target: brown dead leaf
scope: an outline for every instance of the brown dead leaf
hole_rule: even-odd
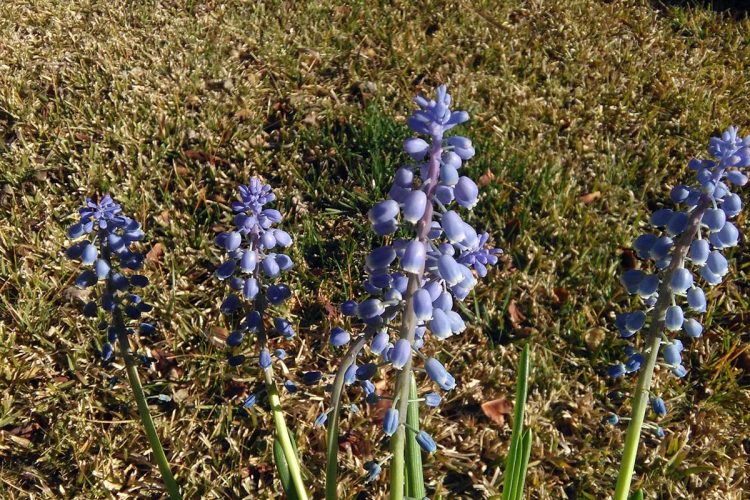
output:
[[[515,300],[511,300],[511,301],[508,307],[508,312],[511,323],[515,329],[520,328],[521,324],[526,318],[524,314],[522,313]]]
[[[164,253],[164,246],[159,242],[157,242],[146,255],[146,260],[153,262],[160,262],[162,257]]]
[[[175,379],[180,377],[182,371],[179,367],[176,358],[173,354],[168,354],[161,350],[156,349],[152,351],[152,356],[154,359],[154,368],[163,376],[167,376],[168,378]]]
[[[234,118],[238,121],[243,121],[248,119],[252,117],[252,112],[250,109],[246,108],[244,109],[239,110],[234,114]]]
[[[230,332],[225,328],[216,326],[212,326],[207,333],[207,336],[210,342],[217,347],[222,348],[226,347],[226,340]]]
[[[566,288],[562,287],[555,287],[553,290],[553,297],[554,301],[558,304],[566,302],[569,297],[570,293]]]
[[[628,269],[633,269],[638,268],[638,262],[637,257],[635,253],[632,249],[628,248],[623,248],[622,253],[620,259],[622,268],[627,270]]]
[[[593,350],[600,346],[602,342],[606,336],[606,332],[603,328],[595,327],[588,330],[584,335],[584,340],[589,348],[589,349]]]
[[[506,416],[512,412],[513,406],[506,398],[503,397],[482,403],[481,408],[485,415],[501,427],[505,424]]]
[[[488,168],[478,179],[476,184],[480,187],[482,187],[486,186],[492,182],[495,178],[495,174]]]
[[[596,191],[589,193],[579,196],[578,200],[583,204],[587,205],[592,203],[601,197],[601,192],[599,191]]]

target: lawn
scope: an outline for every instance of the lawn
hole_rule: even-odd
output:
[[[473,115],[462,131],[476,142],[477,155],[467,166],[483,192],[470,221],[489,232],[506,257],[467,301],[464,337],[426,346],[440,352],[459,384],[439,409],[425,414],[424,426],[440,445],[437,454],[425,459],[429,498],[489,498],[501,492],[503,464],[510,440],[509,418],[489,419],[480,406],[486,401],[513,397],[516,363],[524,341],[533,343],[527,423],[535,433],[526,488],[531,499],[600,499],[612,492],[626,427],[604,421],[612,412],[627,417],[634,378],[612,381],[605,371],[623,352],[612,320],[630,301],[617,276],[634,262],[628,247],[645,225],[650,210],[668,203],[670,187],[689,178],[688,159],[705,154],[706,139],[734,123],[750,134],[750,19],[741,7],[685,2],[632,0],[371,2],[113,1],[5,0],[0,11],[0,498],[158,498],[162,484],[139,423],[122,364],[101,365],[101,333],[79,314],[83,292],[73,287],[77,266],[65,259],[66,229],[85,196],[109,192],[145,227],[150,287],[144,294],[155,306],[158,333],[139,342],[156,362],[140,371],[170,461],[187,498],[275,498],[279,489],[273,466],[271,414],[262,404],[250,411],[241,408],[242,397],[262,384],[254,368],[230,368],[221,342],[227,327],[218,309],[225,292],[212,274],[221,259],[212,239],[232,222],[228,206],[239,184],[258,174],[275,188],[286,229],[295,236],[292,316],[300,336],[287,344],[289,378],[315,368],[332,374],[341,355],[327,344],[329,329],[345,323],[335,306],[363,294],[364,257],[377,242],[366,219],[369,206],[385,197],[398,164],[413,95],[447,82],[458,106]],[[731,277],[710,293],[705,336],[686,345],[687,379],[659,374],[656,387],[669,406],[663,439],[645,433],[635,481],[652,498],[741,499],[750,492],[750,351],[748,283],[750,252],[744,242],[731,252]],[[382,498],[388,480],[364,485],[362,463],[387,454],[377,413],[351,394],[362,410],[342,420],[340,492],[348,498]],[[323,494],[325,430],[313,424],[329,398],[322,385],[283,398],[315,499]],[[740,216],[740,233],[750,235],[750,223]]]

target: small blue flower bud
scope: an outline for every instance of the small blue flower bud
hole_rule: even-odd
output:
[[[322,377],[322,373],[319,371],[308,371],[303,374],[302,379],[303,383],[307,385],[312,385],[320,381]]]
[[[364,467],[367,472],[365,479],[365,483],[368,483],[374,481],[378,478],[381,473],[381,465],[374,461],[369,461],[364,464]]]
[[[666,226],[669,222],[672,217],[674,212],[670,209],[665,208],[657,210],[651,215],[650,220],[651,225],[655,227],[660,228]]]
[[[389,354],[388,359],[394,368],[399,369],[403,368],[405,365],[411,358],[412,353],[411,346],[408,340],[402,338],[397,341],[393,349]]]
[[[234,347],[239,346],[242,342],[244,338],[244,334],[239,331],[232,331],[227,337],[226,342],[227,346]]]
[[[702,289],[698,287],[692,287],[687,293],[687,300],[688,304],[693,311],[698,312],[705,312],[706,308],[706,300],[705,295]]]
[[[377,372],[378,368],[375,363],[367,363],[357,368],[356,373],[356,378],[361,381],[370,380]]]
[[[385,434],[389,436],[393,435],[396,431],[398,427],[399,423],[399,411],[393,408],[390,408],[386,411],[383,422],[383,427]]]
[[[413,301],[414,311],[418,322],[419,321],[424,321],[432,319],[433,305],[429,291],[423,288],[419,288],[413,295]]]
[[[683,324],[683,328],[685,332],[689,337],[696,338],[702,335],[703,328],[701,324],[693,318],[691,318],[686,320]]]
[[[298,389],[296,385],[293,381],[289,380],[286,380],[283,385],[286,390],[291,394],[292,394],[296,393]]]
[[[250,394],[243,402],[243,406],[245,409],[249,409],[253,407],[256,404],[257,400],[257,395],[255,394]]]
[[[662,416],[666,415],[667,411],[666,405],[664,401],[661,397],[656,397],[651,400],[651,406],[654,412],[658,416]]]
[[[426,258],[425,244],[417,240],[413,240],[408,243],[400,260],[401,267],[405,272],[415,274],[421,273],[424,269]]]
[[[243,289],[243,296],[248,300],[253,300],[257,295],[259,291],[259,287],[258,282],[255,278],[249,278],[244,280]]]
[[[682,328],[684,317],[683,312],[680,306],[675,305],[667,308],[665,316],[665,327],[672,331],[676,331]]]
[[[416,161],[419,161],[423,159],[429,150],[429,146],[427,142],[422,139],[418,138],[409,138],[404,141],[404,150],[410,157]]]
[[[374,205],[368,214],[370,222],[374,225],[388,223],[396,218],[399,212],[399,207],[397,202],[393,200],[384,200]]]
[[[412,223],[415,223],[421,219],[425,212],[427,201],[426,194],[421,190],[415,190],[410,192],[404,197],[402,215],[404,219]]]
[[[344,345],[348,344],[351,338],[350,333],[343,329],[339,327],[335,327],[331,332],[330,337],[330,344],[336,347],[340,347]]]
[[[103,344],[102,349],[102,358],[105,362],[110,360],[114,351],[112,344],[108,342],[107,342]]]
[[[429,407],[435,407],[439,406],[443,398],[438,394],[434,392],[426,393],[424,397],[425,399],[425,404]]]
[[[452,335],[451,323],[446,313],[439,309],[433,309],[432,318],[429,322],[429,327],[432,334],[439,339],[445,339]]]
[[[350,385],[355,382],[356,378],[356,372],[358,368],[357,363],[352,363],[347,369],[344,376],[344,381],[345,385]]]
[[[671,343],[666,345],[663,349],[663,355],[666,363],[673,366],[677,366],[681,364],[681,352],[683,348],[681,343],[679,340],[675,340],[675,341]]]
[[[428,376],[432,381],[436,383],[445,390],[452,390],[455,386],[455,380],[438,360],[434,358],[428,358],[425,364],[425,369]]]
[[[341,305],[341,311],[344,316],[353,316],[357,315],[358,305],[356,301],[352,300],[348,300]]]
[[[424,431],[420,430],[417,434],[415,438],[417,442],[422,449],[429,454],[434,453],[437,448],[436,444],[430,435]]]
[[[726,214],[720,209],[707,209],[704,214],[702,220],[701,219],[702,224],[706,225],[711,232],[717,232],[721,230],[724,226],[726,222]]]
[[[619,363],[610,366],[607,371],[609,376],[615,378],[621,377],[626,373],[626,369],[624,363]]]
[[[270,367],[272,363],[271,355],[267,349],[263,348],[260,353],[259,358],[259,366],[264,370]]]
[[[328,414],[328,412],[324,412],[319,415],[315,420],[314,425],[317,427],[323,427],[326,425]]]
[[[358,314],[360,318],[365,319],[370,319],[384,314],[385,308],[380,300],[375,298],[370,298],[359,304],[358,309]]]
[[[472,209],[476,205],[478,198],[478,187],[470,178],[463,176],[459,178],[454,190],[454,195],[458,204],[468,209]]]
[[[719,276],[725,276],[728,272],[728,263],[726,259],[719,251],[715,250],[710,253],[706,262],[706,265],[711,272]]]
[[[280,334],[286,338],[290,338],[294,336],[295,332],[290,322],[285,319],[281,318],[274,318],[274,327]]]
[[[684,294],[693,284],[693,277],[692,273],[688,270],[684,268],[677,268],[673,273],[670,282],[670,286],[675,294]]]
[[[371,345],[371,351],[375,354],[381,354],[388,344],[389,340],[389,336],[387,332],[381,331],[374,336]]]
[[[235,260],[228,260],[221,264],[217,269],[215,273],[217,277],[221,280],[227,279],[234,273],[235,269]]]

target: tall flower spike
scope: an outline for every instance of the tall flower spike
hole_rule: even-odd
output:
[[[294,326],[287,319],[275,314],[272,320],[276,337],[271,339],[266,330],[266,314],[270,308],[279,306],[292,296],[288,285],[276,282],[278,277],[293,267],[292,259],[280,251],[292,245],[292,238],[286,231],[272,227],[282,221],[282,214],[277,210],[265,206],[277,199],[270,187],[257,178],[252,178],[248,184],[239,186],[239,198],[232,203],[234,229],[218,235],[214,243],[226,252],[225,260],[217,267],[215,274],[218,279],[228,284],[230,291],[220,308],[234,328],[226,342],[229,352],[228,363],[233,366],[238,366],[251,359],[257,360],[257,365],[262,373],[276,429],[276,438],[281,445],[297,496],[303,499],[307,498],[296,453],[292,444],[280,405],[280,399],[273,373],[273,359],[270,353],[273,348],[279,362],[287,355],[278,345],[271,348],[270,343],[278,344],[295,336]],[[290,394],[295,393],[298,387],[292,380],[285,380],[284,386]],[[345,331],[339,337],[343,343]],[[304,376],[301,381],[309,383]],[[243,405],[249,409],[254,405]],[[255,346],[251,341],[255,337]],[[254,394],[251,400],[255,402]]]
[[[123,214],[122,207],[107,194],[97,201],[87,198],[85,206],[79,209],[79,220],[68,228],[67,235],[74,243],[64,252],[69,259],[80,261],[84,268],[75,279],[75,284],[80,288],[99,288],[99,295],[85,304],[82,311],[86,317],[99,319],[98,329],[107,333],[101,349],[101,357],[106,364],[115,356],[115,345],[119,346],[119,353],[125,365],[131,387],[139,409],[139,415],[147,435],[168,493],[173,500],[181,498],[179,488],[173,476],[148,409],[148,405],[137,370],[139,356],[134,356],[130,347],[130,335],[135,333],[134,325],[144,337],[155,333],[155,327],[143,317],[154,308],[140,296],[142,288],[148,285],[149,279],[138,272],[143,268],[144,255],[133,246],[145,237],[139,223]]]
[[[411,378],[416,360],[427,359],[425,367],[428,378],[445,391],[456,386],[455,380],[440,362],[421,353],[426,337],[431,336],[440,341],[461,333],[466,328],[459,314],[453,310],[454,303],[463,301],[477,283],[477,278],[487,275],[487,267],[497,263],[500,250],[488,247],[489,234],[478,232],[462,218],[461,210],[474,208],[478,199],[478,187],[462,170],[464,162],[474,156],[474,147],[468,138],[445,133],[469,119],[468,112],[450,110],[451,98],[444,86],[439,86],[434,100],[419,96],[414,100],[419,108],[408,120],[409,128],[427,138],[415,137],[405,139],[403,150],[413,162],[399,167],[387,200],[376,203],[367,215],[377,235],[392,235],[403,225],[409,235],[406,239],[397,239],[372,251],[364,262],[367,276],[363,289],[370,295],[359,302],[348,301],[342,305],[342,313],[364,323],[364,333],[354,340],[342,363],[333,388],[333,411],[329,423],[329,455],[327,485],[329,495],[335,495],[336,469],[335,451],[331,459],[331,448],[337,434],[339,398],[351,366],[359,365],[355,377],[370,384],[370,378],[378,375],[373,368],[393,369],[397,375],[393,405],[384,424],[385,434],[392,435],[391,498],[403,498],[405,425]],[[357,358],[363,346],[371,340],[370,353],[382,359],[377,363],[357,363]],[[429,452],[435,451],[434,444],[427,434],[422,432],[420,445]],[[350,338],[334,328],[330,343],[335,346]],[[400,321],[400,334],[396,337],[391,335],[388,324]],[[435,395],[425,401],[430,406],[437,406],[442,398]],[[367,401],[379,401],[363,385]]]
[[[618,316],[616,323],[622,337],[630,337],[647,327],[643,354],[632,351],[627,352],[629,359],[622,370],[620,363],[610,368],[609,372],[616,376],[641,369],[637,388],[615,495],[616,500],[626,499],[629,491],[641,431],[648,402],[653,373],[660,351],[665,366],[677,377],[684,377],[688,372],[682,361],[683,344],[676,336],[693,338],[702,335],[703,326],[694,316],[705,311],[706,301],[702,286],[719,285],[728,271],[728,263],[721,251],[738,244],[739,232],[731,220],[741,212],[741,201],[738,195],[731,192],[731,186],[741,187],[748,182],[743,169],[750,167],[750,136],[740,138],[736,127],[730,127],[719,137],[712,137],[707,150],[714,158],[702,160],[692,159],[687,166],[697,174],[694,186],[678,185],[671,190],[671,200],[678,208],[656,210],[649,220],[655,231],[638,237],[633,245],[638,256],[645,261],[653,261],[651,271],[631,270],[623,274],[622,282],[629,293],[638,296],[643,305],[640,310]],[[657,399],[655,411],[659,414],[667,408]]]

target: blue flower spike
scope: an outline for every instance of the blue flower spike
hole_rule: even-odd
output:
[[[282,251],[294,242],[287,232],[276,227],[282,220],[282,213],[267,206],[277,199],[270,186],[253,176],[247,185],[239,185],[239,197],[231,203],[234,228],[215,237],[215,245],[225,254],[215,273],[217,278],[228,285],[229,291],[220,309],[235,330],[227,337],[228,361],[231,366],[239,367],[249,360],[256,358],[274,417],[276,436],[288,464],[294,490],[298,498],[308,499],[301,474],[301,470],[280,405],[280,398],[273,372],[273,357],[282,362],[288,355],[281,346],[270,345],[293,338],[296,334],[292,323],[277,310],[292,296],[291,288],[279,279],[294,267],[292,259]],[[297,385],[292,380],[284,380],[283,386],[289,395],[297,393]],[[316,383],[315,377],[305,373],[301,381],[305,384]],[[346,343],[346,332],[342,331],[336,337],[342,346]],[[328,414],[323,414],[318,425],[324,425]],[[266,329],[266,321],[273,325],[273,329]],[[253,405],[258,396],[252,395]]]
[[[366,214],[375,234],[388,237],[384,244],[372,250],[365,260],[365,277],[363,288],[367,295],[356,301],[350,300],[341,305],[341,312],[353,324],[361,324],[363,332],[359,335],[345,335],[340,327],[332,330],[329,343],[335,348],[350,343],[332,390],[333,411],[329,423],[329,434],[336,436],[341,392],[356,379],[364,389],[367,401],[377,402],[383,397],[368,389],[379,370],[393,370],[396,379],[391,406],[383,423],[384,432],[391,437],[391,490],[403,489],[405,423],[409,402],[434,407],[439,405],[442,398],[435,392],[423,398],[409,398],[410,381],[415,374],[426,378],[446,392],[456,387],[456,380],[439,360],[422,352],[428,338],[443,342],[462,333],[467,327],[457,310],[492,265],[497,265],[501,250],[489,245],[490,234],[475,230],[467,221],[467,214],[479,201],[479,187],[466,174],[465,163],[475,155],[472,140],[454,133],[454,128],[469,120],[468,112],[451,110],[452,99],[445,86],[439,86],[433,98],[416,96],[417,110],[408,118],[407,125],[418,135],[404,140],[403,148],[407,161],[396,170],[393,184],[386,199],[374,204]],[[416,438],[429,454],[437,449],[429,434],[420,432]],[[329,460],[328,483],[336,473],[336,461]],[[367,353],[377,361],[359,362],[360,353]]]
[[[671,191],[672,208],[665,207],[655,211],[649,220],[653,230],[636,238],[633,244],[636,253],[644,262],[640,270],[627,270],[621,280],[629,294],[637,296],[643,306],[639,308],[646,320],[633,326],[628,315],[618,315],[615,322],[622,338],[637,338],[636,333],[643,332],[643,354],[627,348],[627,362],[610,367],[609,374],[616,377],[646,368],[640,374],[614,499],[619,500],[627,498],[635,464],[639,439],[644,423],[653,371],[659,357],[674,376],[681,378],[689,373],[683,362],[683,353],[687,348],[680,339],[699,338],[704,332],[698,315],[706,311],[707,303],[704,288],[719,285],[729,273],[729,263],[723,252],[739,243],[739,232],[734,222],[742,208],[741,199],[731,188],[746,185],[747,177],[743,170],[750,167],[750,136],[739,137],[737,127],[730,127],[719,137],[711,137],[707,150],[712,159],[692,159],[687,166],[697,174],[694,184],[674,186]],[[662,398],[656,397],[650,401],[654,413],[660,417],[666,414],[666,406]],[[659,426],[655,434],[663,436],[664,432]]]

